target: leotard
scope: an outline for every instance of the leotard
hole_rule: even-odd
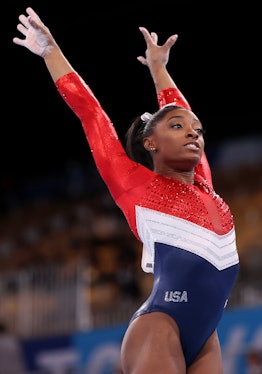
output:
[[[173,178],[160,175],[135,162],[128,157],[119,139],[112,123],[89,87],[76,72],[72,72],[55,81],[58,91],[80,120],[98,170],[116,203],[122,211],[133,233],[143,244],[141,267],[144,271],[154,273],[154,281],[151,294],[144,304],[136,311],[131,320],[143,314],[159,310],[173,317],[180,328],[181,342],[187,366],[191,364],[208,338],[216,329],[221,318],[239,269],[239,260],[237,252],[233,219],[229,208],[222,198],[214,191],[208,162],[204,153],[200,163],[195,169],[194,184],[184,184]],[[161,91],[158,95],[158,102],[161,107],[171,102],[189,109],[191,108],[179,89],[172,88]]]

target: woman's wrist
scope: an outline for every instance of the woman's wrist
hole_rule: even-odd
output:
[[[160,65],[157,67],[155,67],[151,70],[150,70],[153,81],[157,92],[158,92],[164,89],[172,87],[176,88],[176,84],[175,83],[169,74],[167,70],[165,65]]]

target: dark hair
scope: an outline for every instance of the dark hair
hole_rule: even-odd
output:
[[[153,170],[153,161],[150,152],[145,149],[144,144],[144,139],[152,134],[157,123],[164,118],[166,114],[175,109],[181,109],[182,107],[170,104],[158,110],[158,111],[151,115],[148,112],[145,120],[143,120],[143,116],[136,117],[129,128],[126,134],[126,151],[129,157],[136,162],[137,162],[152,170]]]

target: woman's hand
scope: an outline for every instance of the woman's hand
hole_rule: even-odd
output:
[[[145,52],[145,57],[141,56],[138,56],[137,59],[139,61],[144,65],[148,66],[150,68],[152,64],[158,64],[162,66],[166,66],[168,62],[169,58],[170,49],[175,43],[179,35],[175,34],[170,36],[163,45],[158,45],[158,35],[154,32],[149,33],[149,31],[144,27],[139,27],[139,29],[143,35],[146,43],[147,48]]]
[[[28,7],[26,10],[28,17],[22,14],[18,17],[20,22],[17,26],[17,30],[21,32],[26,38],[23,39],[16,37],[13,38],[13,42],[18,45],[25,47],[33,53],[42,57],[46,57],[57,45],[49,30],[43,23],[40,18],[37,14],[32,8]]]

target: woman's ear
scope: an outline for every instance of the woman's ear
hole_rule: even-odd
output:
[[[151,140],[153,139],[145,138],[144,141],[144,146],[147,151],[156,152],[156,148],[153,141]]]
[[[144,141],[144,148],[148,151],[150,151],[150,140],[147,138],[145,138]]]

